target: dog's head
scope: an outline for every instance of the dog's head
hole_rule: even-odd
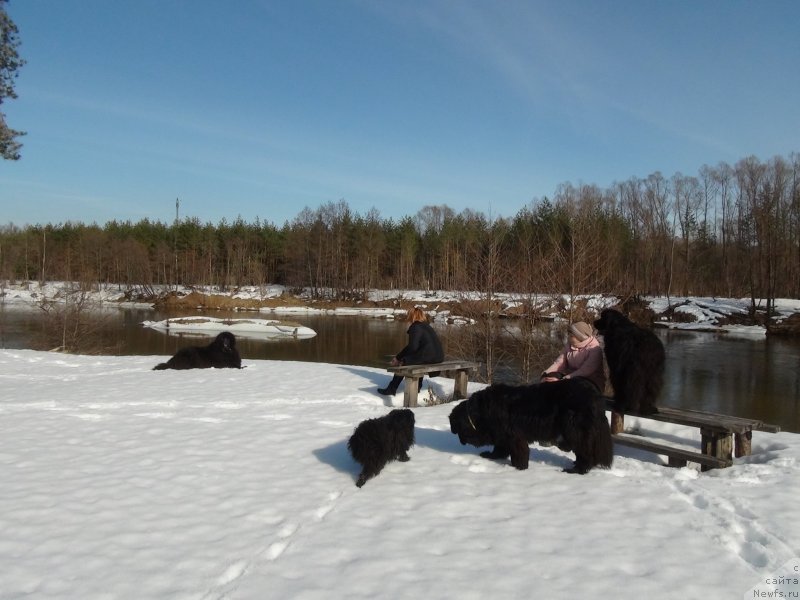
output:
[[[402,439],[409,439],[413,441],[413,435],[415,423],[415,417],[413,412],[409,409],[394,409],[385,418],[387,427]]]
[[[408,428],[409,427],[414,428],[415,420],[414,412],[409,409],[405,408],[403,409],[393,409],[386,417],[387,421],[396,426]]]
[[[601,335],[611,329],[629,324],[630,322],[623,314],[616,310],[610,309],[604,309],[601,313],[599,318],[593,322],[595,328]]]
[[[480,416],[478,409],[484,389],[473,394],[470,398],[459,403],[452,411],[449,417],[451,432],[457,435],[461,444],[464,445],[469,444],[478,447],[492,444],[493,442],[491,435]]]
[[[235,351],[236,345],[235,337],[233,333],[226,331],[219,334],[218,335],[213,343],[216,349],[222,352],[231,353]]]

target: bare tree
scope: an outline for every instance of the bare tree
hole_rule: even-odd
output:
[[[698,212],[702,199],[699,181],[693,177],[687,177],[677,172],[671,179],[673,196],[674,212],[673,223],[676,219],[680,229],[683,267],[683,276],[681,280],[681,293],[685,296],[689,294],[692,266],[690,253],[693,236],[698,230]],[[672,280],[673,268],[671,260],[670,273],[670,281]]]
[[[60,297],[42,300],[38,305],[45,315],[36,345],[42,350],[53,350],[70,353],[83,353],[98,354],[115,350],[115,345],[104,341],[103,332],[109,322],[107,315],[102,312],[100,303],[96,301],[90,293],[91,285],[84,283],[76,283],[64,286]]]
[[[754,304],[763,296],[770,307],[775,295],[800,296],[800,159],[796,153],[763,163],[751,156],[731,167],[723,162],[714,168],[702,167],[699,178],[677,174],[666,180],[658,171],[643,179],[633,178],[604,190],[592,185],[560,184],[552,201],[547,198],[534,200],[512,219],[491,221],[479,212],[467,209],[456,215],[448,206],[429,206],[399,221],[382,221],[375,210],[364,217],[351,211],[344,200],[305,210],[280,230],[271,225],[241,221],[201,224],[194,218],[168,225],[158,222],[110,222],[101,228],[77,223],[0,229],[0,273],[1,277],[43,281],[54,278],[152,286],[159,284],[238,285],[274,282],[310,289],[314,297],[353,298],[370,287],[484,290],[488,267],[495,263],[493,293],[511,291],[532,299],[569,293],[572,307],[580,294],[599,291],[629,297],[644,294],[709,293],[735,297],[750,293]],[[501,222],[506,232],[491,252],[487,241],[496,233]]]

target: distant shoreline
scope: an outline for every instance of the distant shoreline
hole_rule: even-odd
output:
[[[211,287],[154,288],[147,286],[123,286],[116,284],[89,287],[87,291],[76,284],[60,282],[0,284],[0,305],[38,305],[44,302],[68,302],[68,296],[77,294],[95,303],[125,307],[149,307],[171,311],[192,310],[204,312],[223,310],[234,311],[368,316],[375,318],[401,318],[409,307],[422,306],[437,321],[452,323],[474,322],[489,313],[503,319],[533,318],[544,321],[593,319],[603,308],[620,307],[635,321],[656,327],[707,332],[800,336],[800,299],[776,299],[776,314],[768,317],[763,308],[750,314],[750,300],[701,297],[643,297],[625,301],[614,295],[582,295],[571,297],[567,295],[494,293],[490,302],[478,292],[460,292],[413,290],[369,290],[356,298],[340,299],[314,297],[306,291],[295,291],[279,285],[249,286],[226,291]]]

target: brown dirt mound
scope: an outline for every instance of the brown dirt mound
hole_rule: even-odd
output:
[[[769,334],[792,336],[800,336],[800,313],[794,313],[779,323],[767,324],[767,330]]]
[[[263,306],[263,301],[251,299],[234,298],[226,295],[209,295],[196,292],[192,292],[184,296],[180,296],[175,293],[171,293],[160,299],[154,305],[173,309],[225,310],[257,310]]]

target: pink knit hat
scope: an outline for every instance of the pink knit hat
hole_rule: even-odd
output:
[[[589,338],[593,335],[592,327],[583,321],[579,321],[574,323],[569,326],[569,333],[574,336],[575,336],[577,340],[582,342]]]

